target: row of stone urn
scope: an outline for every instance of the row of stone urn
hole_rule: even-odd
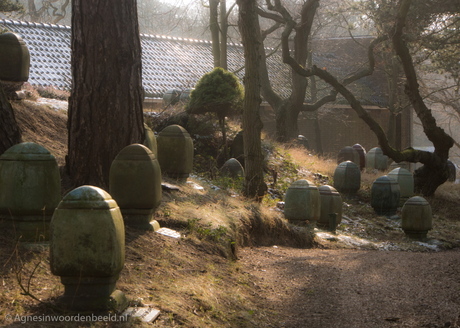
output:
[[[398,167],[402,167],[406,164],[408,169],[408,163],[393,163],[389,166],[389,160],[388,156],[384,155],[382,149],[378,147],[374,147],[367,152],[360,144],[356,144],[352,146],[346,146],[340,150],[337,156],[337,164],[348,161],[354,162],[359,167],[361,171],[364,169],[369,170],[373,170],[384,171],[393,166]],[[456,166],[452,161],[448,160],[447,162],[449,171],[449,176],[448,181],[452,182],[456,180]]]
[[[307,180],[299,180],[291,184],[286,193],[285,197],[284,212],[285,218],[291,223],[297,225],[323,228],[334,231],[341,222],[342,218],[342,199],[341,195],[334,187],[326,185],[317,187]],[[432,216],[431,207],[427,201],[422,197],[418,196],[414,196],[406,200],[401,211],[401,227],[407,236],[418,240],[422,240],[426,238],[428,231],[432,229]],[[372,189],[372,198],[377,200],[381,197],[385,200],[395,198],[395,190],[388,190],[385,188],[379,191],[379,182]],[[378,201],[374,201],[372,205],[377,214],[382,215],[388,215],[388,212],[382,212],[382,202]],[[392,180],[392,185],[397,182],[391,178],[387,178]],[[398,201],[399,204],[399,193],[397,193]]]
[[[139,144],[130,145],[121,150],[114,160],[110,169],[109,193],[95,186],[82,186],[71,191],[61,199],[61,186],[59,170],[55,158],[42,146],[29,142],[19,144],[12,147],[0,156],[0,212],[2,225],[12,227],[20,240],[26,242],[37,242],[50,240],[50,263],[52,273],[61,277],[61,281],[65,287],[64,294],[60,299],[62,306],[75,310],[105,310],[113,308],[122,309],[128,304],[123,293],[114,288],[124,264],[125,253],[125,224],[145,230],[155,230],[160,227],[153,218],[155,209],[160,205],[162,194],[161,180],[163,170],[169,176],[180,180],[186,178],[192,169],[193,155],[193,142],[187,132],[181,126],[169,126],[162,131],[157,138],[150,131],[146,131],[146,146]]]
[[[360,170],[366,169],[371,170],[380,170],[382,171],[388,169],[388,156],[384,155],[382,150],[378,147],[374,147],[367,152],[360,144],[356,144],[352,146],[346,146],[340,150],[337,156],[337,165],[343,162],[350,161],[354,163],[358,166]]]
[[[402,206],[402,210],[401,215],[402,223],[401,227],[408,236],[421,239],[426,238],[427,232],[432,229],[432,216],[430,204],[423,197],[417,196],[414,197],[414,181],[413,174],[405,168],[397,167],[385,175],[378,178],[373,182],[371,189],[371,206],[378,215],[382,215],[390,217],[396,214],[398,207]],[[353,161],[347,160],[339,164],[334,172],[334,187],[347,198],[353,198],[360,188],[361,180],[361,168]],[[365,156],[365,169],[370,169],[383,170],[387,169],[388,157],[384,155],[381,149],[376,147],[367,152],[361,147]],[[346,151],[347,155],[353,152]]]
[[[287,220],[293,224],[302,225],[314,225],[334,231],[337,225],[341,223],[342,213],[342,195],[346,198],[353,198],[360,188],[361,180],[361,171],[358,165],[351,161],[339,163],[334,173],[334,186],[325,185],[318,187],[306,180],[299,180],[293,183],[288,189],[285,196],[285,206],[284,213]],[[378,215],[391,216],[395,215],[399,206],[403,205],[401,213],[402,223],[401,227],[407,236],[418,239],[426,238],[427,233],[432,227],[432,216],[430,204],[423,198],[419,196],[414,196],[414,184],[413,175],[407,170],[403,168],[396,168],[386,175],[378,178],[373,182],[371,190],[371,206]]]
[[[192,170],[193,162],[193,142],[186,130],[176,124],[165,128],[156,138],[151,130],[146,127],[146,135],[145,146],[140,144],[130,145],[121,150],[113,162],[110,170],[109,191],[120,207],[128,224],[145,228],[149,228],[145,218],[151,216],[160,203],[161,199],[161,186],[162,174],[180,180],[186,179]],[[0,214],[6,223],[13,225],[23,241],[38,241],[47,239],[47,227],[54,211],[61,199],[61,180],[57,162],[47,149],[35,143],[25,142],[12,147],[0,156]]]

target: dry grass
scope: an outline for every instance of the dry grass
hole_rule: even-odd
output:
[[[67,114],[53,110],[50,106],[29,100],[12,102],[16,119],[21,129],[23,142],[34,142],[38,144],[43,145],[54,155],[59,165],[64,165],[67,152]]]
[[[320,173],[325,176],[332,178],[334,174],[335,169],[337,165],[334,159],[313,155],[303,147],[290,147],[284,150],[289,154],[292,159],[292,162],[302,168],[312,173]]]

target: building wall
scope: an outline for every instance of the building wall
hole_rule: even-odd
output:
[[[378,146],[377,138],[364,121],[360,119],[354,110],[348,107],[339,106],[321,108],[318,112],[320,124],[323,151],[325,155],[335,156],[344,146],[351,146],[357,143],[361,145],[367,150]],[[302,113],[299,118],[299,134],[303,135],[308,139],[311,151],[315,151],[316,147],[314,120],[315,113]],[[411,145],[411,133],[410,112],[406,111],[401,116],[399,132],[401,144],[398,148],[403,149]],[[271,137],[275,137],[276,123],[274,112],[271,107],[266,105],[261,107],[261,116],[264,126],[264,132]],[[367,109],[371,115],[382,127],[387,132],[389,123],[389,110],[376,107],[371,107]]]

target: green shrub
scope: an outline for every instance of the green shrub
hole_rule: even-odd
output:
[[[190,95],[190,101],[187,108],[191,114],[202,114],[210,112],[216,113],[219,120],[236,114],[241,110],[244,93],[243,88],[236,75],[221,68],[214,68],[212,71],[203,75]]]

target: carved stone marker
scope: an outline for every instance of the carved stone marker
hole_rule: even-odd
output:
[[[5,225],[13,227],[21,241],[32,242],[47,241],[49,236],[49,223],[56,207],[61,199],[61,186],[60,175],[57,163],[53,155],[45,148],[35,143],[27,142],[12,146],[0,156],[0,214],[3,218]]]
[[[230,159],[226,161],[220,170],[221,175],[224,176],[232,178],[244,177],[244,169],[240,162],[236,159],[234,158],[230,158]]]
[[[360,160],[359,166],[362,171],[365,167],[365,163],[366,151],[363,146],[359,144],[356,144],[352,146],[358,153]]]
[[[360,166],[360,156],[358,152],[355,148],[348,146],[346,146],[340,150],[337,156],[337,164],[339,164],[346,161],[351,161]]]
[[[351,161],[347,161],[339,164],[336,168],[334,172],[334,182],[333,184],[336,189],[343,194],[353,196],[360,189],[361,177],[361,172],[358,165]]]
[[[375,170],[383,171],[387,169],[388,167],[388,156],[384,155],[382,150],[378,147],[374,147],[367,152],[365,157],[366,159],[366,169],[372,170],[377,169]]]
[[[121,210],[124,220],[126,224],[140,229],[156,231],[160,228],[159,224],[153,218],[154,212],[160,204],[162,199],[161,172],[160,166],[154,154],[146,146],[139,144],[134,144],[128,146],[121,150],[112,163],[110,170],[109,181],[109,192],[116,201]]]
[[[396,214],[397,209],[399,205],[400,197],[400,187],[397,181],[385,175],[376,179],[373,183],[371,189],[371,205],[376,213],[380,215],[391,216]]]
[[[414,195],[414,179],[413,174],[409,171],[403,168],[398,167],[394,169],[388,173],[388,177],[392,178],[398,182],[400,189],[400,205],[403,205],[408,199]]]
[[[320,196],[317,186],[308,181],[303,179],[293,182],[286,192],[285,198],[284,213],[286,219],[293,224],[304,226],[315,225],[320,216],[321,207]]]
[[[178,125],[172,125],[163,129],[159,134],[157,139],[158,155],[158,160],[163,174],[171,178],[181,180],[186,180],[193,169],[193,158],[194,154],[193,141],[187,131],[182,127]]]
[[[432,229],[432,212],[431,207],[427,201],[423,197],[415,196],[407,200],[402,209],[401,215],[402,223],[402,227],[401,227],[407,236],[413,239],[422,240],[426,238],[428,231]]]
[[[61,281],[65,288],[64,294],[59,300],[62,306],[72,310],[83,311],[99,311],[113,309],[121,311],[127,307],[127,300],[123,293],[114,288],[124,265],[125,255],[125,230],[121,212],[115,200],[106,192],[99,188],[91,186],[81,186],[68,193],[61,201],[53,216],[51,223],[50,267],[53,274],[61,277]]]
[[[326,228],[334,232],[336,227],[340,224],[342,219],[342,198],[335,188],[327,185],[323,185],[318,188],[320,194],[321,208],[321,212],[320,217],[317,223],[317,227]],[[334,227],[331,226],[331,218],[330,214],[335,214],[335,218]]]
[[[11,93],[20,90],[23,83],[27,81],[29,77],[30,59],[30,53],[23,39],[19,35],[8,32],[0,35],[0,82],[3,86],[8,96],[11,97]]]

